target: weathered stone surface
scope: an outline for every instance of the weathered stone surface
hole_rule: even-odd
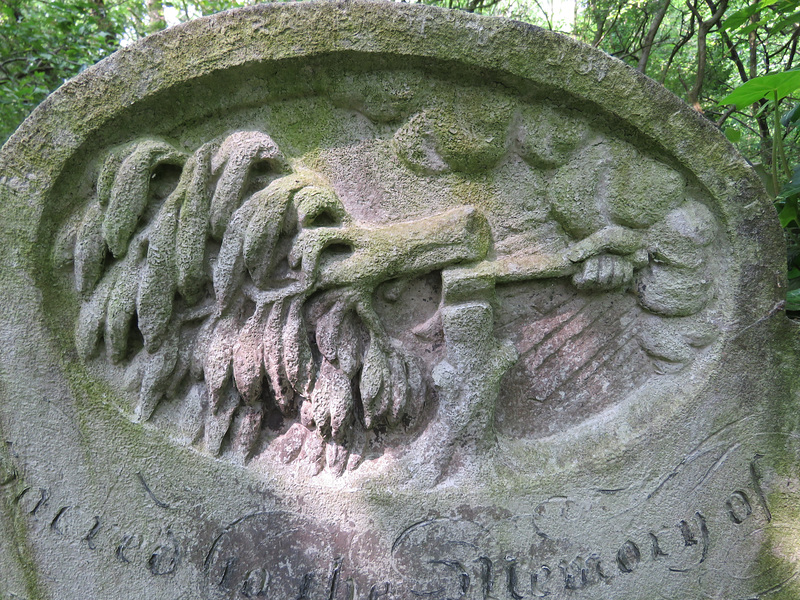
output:
[[[9,598],[406,599],[797,599],[800,549],[796,327],[782,313],[784,262],[781,233],[757,178],[714,128],[657,85],[603,54],[559,36],[521,24],[416,6],[357,2],[258,6],[189,23],[129,47],[67,83],[25,123],[0,153],[3,207],[0,498],[0,593]]]

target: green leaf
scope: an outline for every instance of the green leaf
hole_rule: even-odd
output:
[[[784,202],[788,201],[793,198],[797,198],[800,194],[800,182],[793,180],[785,184],[778,195],[776,199],[780,202]]]
[[[798,221],[797,206],[797,198],[787,199],[784,205],[778,216],[782,227],[786,227],[794,221]]]
[[[783,19],[776,24],[770,28],[769,33],[774,34],[779,32],[787,26],[795,23],[800,21],[800,12],[797,12]]]
[[[770,5],[774,4],[774,0],[763,0],[760,2],[746,7],[732,13],[731,16],[726,19],[720,27],[720,30],[727,30],[736,29],[748,21],[750,17]]]
[[[800,269],[796,267],[790,270],[787,274],[787,278],[790,280],[800,277]]]
[[[760,20],[745,27],[738,32],[738,34],[744,36],[764,25],[768,22],[769,18],[764,18]]]
[[[800,70],[792,70],[783,72],[766,75],[751,79],[738,87],[730,94],[720,100],[719,106],[735,104],[738,110],[762,99],[771,99],[776,91],[780,100],[800,88]]]
[[[781,119],[781,123],[784,127],[788,127],[794,124],[800,120],[800,103],[796,103],[793,108],[783,115]]]
[[[790,180],[785,184],[777,195],[778,201],[786,201],[794,197],[800,196],[800,165],[795,167],[793,174]]]
[[[800,5],[800,0],[783,0],[785,1],[773,4],[771,8],[776,15],[781,15],[790,14],[796,11]]]
[[[796,289],[787,292],[786,297],[786,310],[792,311],[796,311],[800,310],[800,289]]]
[[[742,135],[741,131],[738,130],[732,127],[727,127],[724,132],[726,137],[729,141],[733,143],[737,143],[741,139]]]

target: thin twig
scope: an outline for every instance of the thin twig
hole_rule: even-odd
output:
[[[717,127],[721,127],[728,118],[734,113],[736,109],[735,105],[730,106],[716,122]]]

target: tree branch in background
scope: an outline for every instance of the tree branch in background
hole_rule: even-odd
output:
[[[694,15],[698,23],[697,34],[697,71],[694,85],[689,92],[687,96],[688,103],[697,111],[702,113],[703,110],[698,101],[704,80],[707,63],[707,35],[712,28],[719,23],[727,8],[728,4],[728,0],[721,0],[715,7],[715,9],[710,19],[704,20],[698,9],[697,0],[687,0],[687,5]]]
[[[757,52],[756,33],[754,29],[748,33],[748,39],[749,59],[748,63],[749,69],[749,78],[751,79],[757,76]],[[750,24],[755,25],[760,18],[760,13],[756,13],[750,17]]]
[[[721,127],[725,122],[736,110],[735,105],[731,105],[727,110],[723,112],[721,116],[716,122],[717,127]]]
[[[787,40],[774,51],[769,54],[771,60],[772,59],[777,57],[781,54],[789,50],[792,45],[796,45],[798,34],[800,34],[800,28],[798,28],[798,24],[794,26],[792,33],[788,36]]]
[[[720,33],[722,41],[728,49],[729,55],[739,74],[742,83],[746,82],[749,78],[748,74],[735,46],[728,35],[726,31],[721,31]]]
[[[662,23],[667,11],[671,4],[671,0],[663,0],[659,8],[654,17],[642,46],[642,53],[640,57],[636,69],[642,73],[646,73],[646,69],[650,54],[658,31]]]
[[[595,35],[595,38],[592,45],[595,47],[599,47],[602,43],[608,33],[614,29],[627,2],[627,0],[621,0],[616,6],[616,13],[615,13],[610,26],[605,27],[604,31],[598,30]],[[604,26],[607,22],[610,9],[603,17],[602,21]]]
[[[735,121],[742,127],[748,130],[752,133],[758,136],[760,132],[747,123],[747,119],[750,119],[750,115],[743,113],[739,111],[735,111],[728,119]]]
[[[668,71],[672,65],[674,60],[680,51],[693,37],[695,33],[695,20],[694,15],[690,13],[689,28],[686,34],[682,36],[675,45],[662,71],[659,81],[662,85],[665,83]],[[682,24],[685,17],[684,13],[682,13]]]
[[[534,2],[541,12],[545,19],[547,25],[547,29],[552,30],[553,26],[551,21],[547,13],[540,3],[539,0],[534,0]]]
[[[796,55],[798,43],[798,37],[800,37],[800,25],[796,25],[793,32],[791,37],[791,41],[790,50],[786,65],[787,70],[792,68],[794,59]]]

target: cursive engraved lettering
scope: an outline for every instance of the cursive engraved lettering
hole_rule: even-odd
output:
[[[768,505],[766,497],[761,486],[761,476],[757,461],[764,456],[760,454],[756,454],[750,464],[750,469],[751,481],[756,492],[757,497],[765,513],[768,524],[772,519],[772,515]]]
[[[334,600],[338,585],[341,572],[342,558],[338,558],[334,560],[329,578],[329,584],[328,586],[329,592],[327,600]]]
[[[141,538],[137,535],[129,535],[124,536],[120,543],[115,550],[115,556],[120,562],[127,563],[131,562],[131,560],[126,553],[133,548],[138,548],[141,543]]]
[[[578,590],[582,589],[586,586],[587,580],[585,568],[585,564],[582,558],[579,556],[570,562],[562,561],[558,566],[561,571],[564,579],[564,587],[568,590]]]
[[[752,507],[746,493],[742,491],[735,491],[725,502],[731,521],[736,524],[740,524],[752,514]]]
[[[309,596],[314,577],[314,573],[306,573],[303,577],[296,600],[309,600],[311,596]]]
[[[480,574],[481,586],[484,600],[488,599],[493,589],[493,565],[492,560],[485,556],[482,556],[475,560],[480,564]]]
[[[626,573],[630,573],[634,571],[640,562],[641,557],[641,553],[639,548],[635,542],[628,540],[620,547],[617,553],[617,564],[621,572]]]
[[[649,535],[651,542],[651,552],[653,559],[657,559],[661,557],[666,557],[670,555],[664,552],[660,547],[658,537],[654,533],[650,532]]]
[[[148,568],[153,575],[160,576],[167,575],[175,572],[181,557],[181,551],[180,546],[171,531],[167,531],[166,537],[167,539],[166,543],[157,546],[151,555],[147,564]]]
[[[249,571],[245,574],[244,580],[240,592],[244,597],[249,598],[265,596],[270,579],[270,573],[262,568]]]
[[[63,530],[60,528],[59,521],[64,514],[70,507],[68,506],[61,507],[52,520],[50,524],[50,529],[60,535],[64,534]]]
[[[531,574],[531,592],[533,596],[538,598],[550,595],[551,591],[546,588],[551,577],[552,572],[548,565],[542,565],[537,571]]]
[[[509,593],[514,600],[522,600],[523,596],[517,590],[517,580],[516,559],[506,559],[508,563],[507,568],[507,588]]]
[[[91,550],[95,550],[95,544],[94,540],[101,528],[101,521],[99,517],[95,515],[94,520],[94,524],[84,538],[84,541],[86,541],[88,546]]]
[[[383,587],[381,590],[380,584],[376,584],[371,587],[369,595],[369,600],[375,600],[378,598],[389,594],[390,586],[389,582],[382,583]]]

